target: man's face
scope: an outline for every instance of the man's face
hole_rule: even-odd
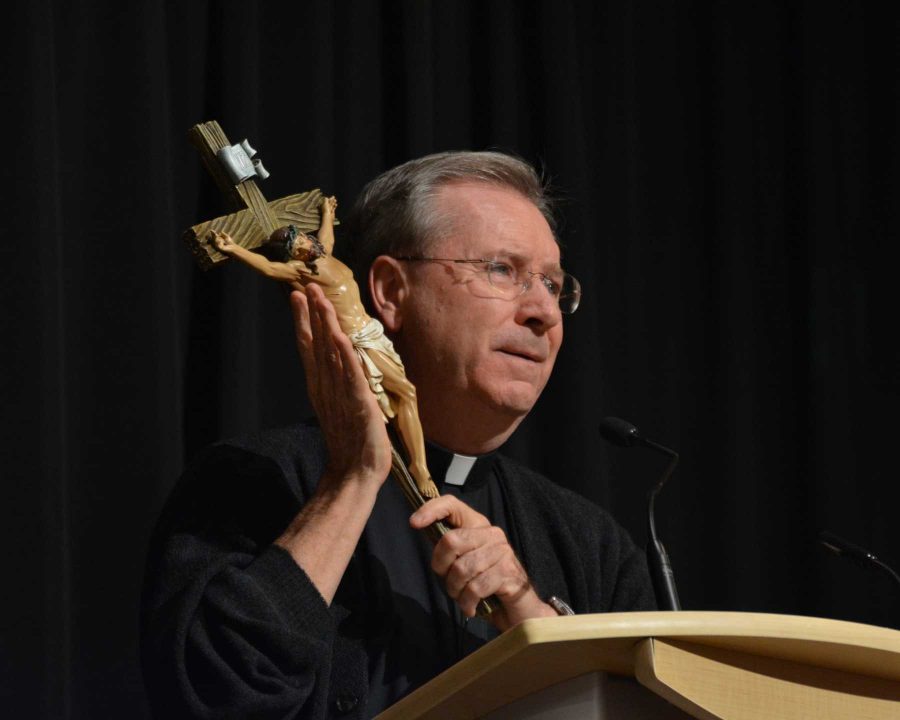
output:
[[[407,262],[411,294],[404,312],[398,344],[409,375],[419,391],[419,405],[426,431],[449,416],[454,423],[498,425],[508,424],[511,432],[533,406],[549,378],[564,334],[558,304],[536,276],[527,291],[509,300],[493,295],[482,266],[439,262]],[[559,248],[545,219],[532,203],[514,191],[476,182],[446,185],[435,200],[437,208],[448,221],[440,238],[424,254],[430,257],[465,259],[482,258],[503,261],[520,269],[549,273],[560,268]]]

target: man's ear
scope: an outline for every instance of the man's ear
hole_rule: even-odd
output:
[[[402,325],[404,303],[409,294],[409,281],[405,268],[401,262],[394,258],[383,255],[375,258],[369,272],[369,294],[375,311],[388,332],[395,333],[399,331]]]

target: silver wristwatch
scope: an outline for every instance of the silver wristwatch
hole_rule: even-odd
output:
[[[575,615],[574,609],[564,601],[556,596],[552,596],[546,602],[556,611],[559,616],[568,616]]]

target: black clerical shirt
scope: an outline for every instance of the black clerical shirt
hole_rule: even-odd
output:
[[[375,620],[379,628],[370,635],[367,650],[369,661],[369,695],[367,713],[375,715],[499,634],[489,622],[480,618],[467,619],[444,590],[442,583],[430,568],[432,546],[423,533],[413,531],[409,526],[411,507],[394,481],[388,480],[380,492],[360,545],[360,552],[367,554],[367,565],[383,568],[393,597],[393,607]],[[502,489],[495,468],[495,453],[476,458],[462,485],[446,482],[448,469],[453,461],[453,454],[430,443],[427,448],[428,465],[441,495],[454,495],[509,534],[509,523]],[[458,465],[467,463],[458,461],[455,476],[461,475]]]

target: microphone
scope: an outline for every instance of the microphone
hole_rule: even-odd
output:
[[[822,530],[819,535],[819,541],[824,547],[838,556],[845,557],[860,566],[868,570],[877,568],[891,576],[894,581],[900,585],[900,576],[889,566],[869,551],[826,530]]]
[[[616,445],[629,448],[639,444],[670,457],[670,462],[657,483],[648,495],[648,541],[646,549],[647,560],[658,606],[665,610],[680,610],[681,608],[675,584],[673,571],[668,555],[662,542],[658,540],[655,525],[655,498],[672,474],[679,460],[679,455],[674,451],[642,436],[636,427],[623,419],[612,417],[605,417],[599,424],[600,434],[608,441]]]

